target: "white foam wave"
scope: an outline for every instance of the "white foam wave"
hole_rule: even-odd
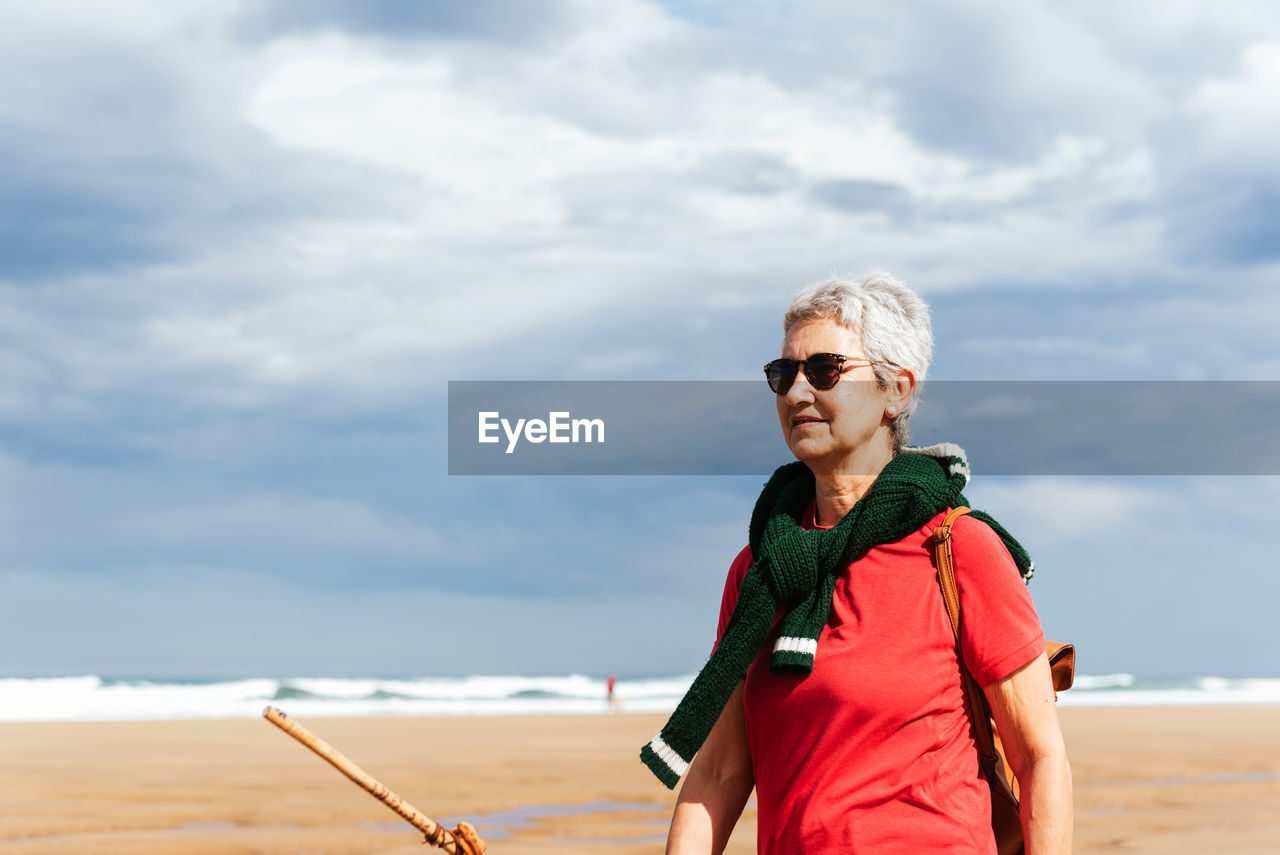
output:
[[[395,679],[313,677],[248,679],[218,682],[162,680],[106,680],[94,675],[46,678],[0,678],[0,721],[114,720],[129,719],[233,718],[257,716],[270,703],[296,716],[453,715],[596,713],[608,710],[604,679],[575,674],[566,676],[484,676],[399,678]],[[1280,703],[1280,678],[1230,678],[1203,676],[1171,680],[1148,680],[1123,673],[1076,676],[1076,687],[1060,696],[1062,706],[1173,705]],[[692,675],[622,680],[615,687],[621,711],[669,712],[692,683]]]
[[[1078,690],[1091,690],[1109,688],[1127,688],[1132,687],[1136,679],[1134,675],[1126,673],[1118,673],[1105,675],[1079,675],[1074,678],[1073,689]]]
[[[106,720],[139,718],[238,717],[247,706],[262,698],[274,696],[277,684],[273,679],[255,679],[216,683],[170,683],[146,680],[107,682],[96,676],[74,678],[16,679],[0,680],[0,720],[10,721],[69,720]]]
[[[591,713],[609,710],[605,680],[576,674],[544,677],[496,676],[435,677],[408,679],[344,678],[260,678],[220,682],[146,680],[106,681],[96,676],[54,678],[0,679],[0,721],[107,720],[130,719],[227,718],[257,716],[266,704],[276,704],[295,715],[318,716],[522,714],[533,713]],[[616,687],[617,708],[632,711],[660,711],[673,709],[692,677],[653,680],[619,681]]]
[[[1180,680],[1150,681],[1134,680],[1125,687],[1103,687],[1088,691],[1076,692],[1075,688],[1059,695],[1059,704],[1066,706],[1121,706],[1247,704],[1280,704],[1280,678],[1228,678],[1208,676]]]

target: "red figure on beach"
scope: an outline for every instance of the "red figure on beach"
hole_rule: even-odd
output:
[[[607,694],[607,700],[609,708],[614,709],[616,702],[615,697],[616,675],[612,673],[609,673],[606,680]]]

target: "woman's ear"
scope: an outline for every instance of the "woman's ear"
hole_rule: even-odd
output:
[[[892,417],[905,412],[908,401],[915,386],[916,380],[914,372],[906,368],[900,368],[889,387],[886,403],[886,414]]]

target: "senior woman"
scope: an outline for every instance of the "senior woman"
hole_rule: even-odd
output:
[[[749,544],[732,563],[726,584],[715,651],[666,726],[642,751],[642,760],[670,787],[684,776],[667,843],[667,853],[720,853],[754,786],[758,804],[758,852],[780,855],[827,853],[996,853],[987,785],[980,771],[953,633],[931,559],[930,536],[950,508],[963,505],[968,466],[957,445],[907,448],[907,419],[917,403],[933,349],[928,308],[918,296],[890,275],[823,281],[800,292],[785,313],[782,356],[765,367],[785,440],[797,461],[780,468],[765,486],[752,515]],[[1043,633],[1023,580],[1031,571],[1025,551],[988,515],[976,512],[955,521],[952,539],[963,615],[961,646],[965,663],[986,694],[1021,794],[1021,817],[1028,855],[1071,851],[1071,778],[1057,717]]]

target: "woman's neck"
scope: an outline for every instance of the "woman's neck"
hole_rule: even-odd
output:
[[[815,524],[826,527],[836,525],[860,499],[866,495],[884,467],[894,457],[890,447],[864,448],[844,460],[838,467],[811,467],[814,472],[816,491]]]

